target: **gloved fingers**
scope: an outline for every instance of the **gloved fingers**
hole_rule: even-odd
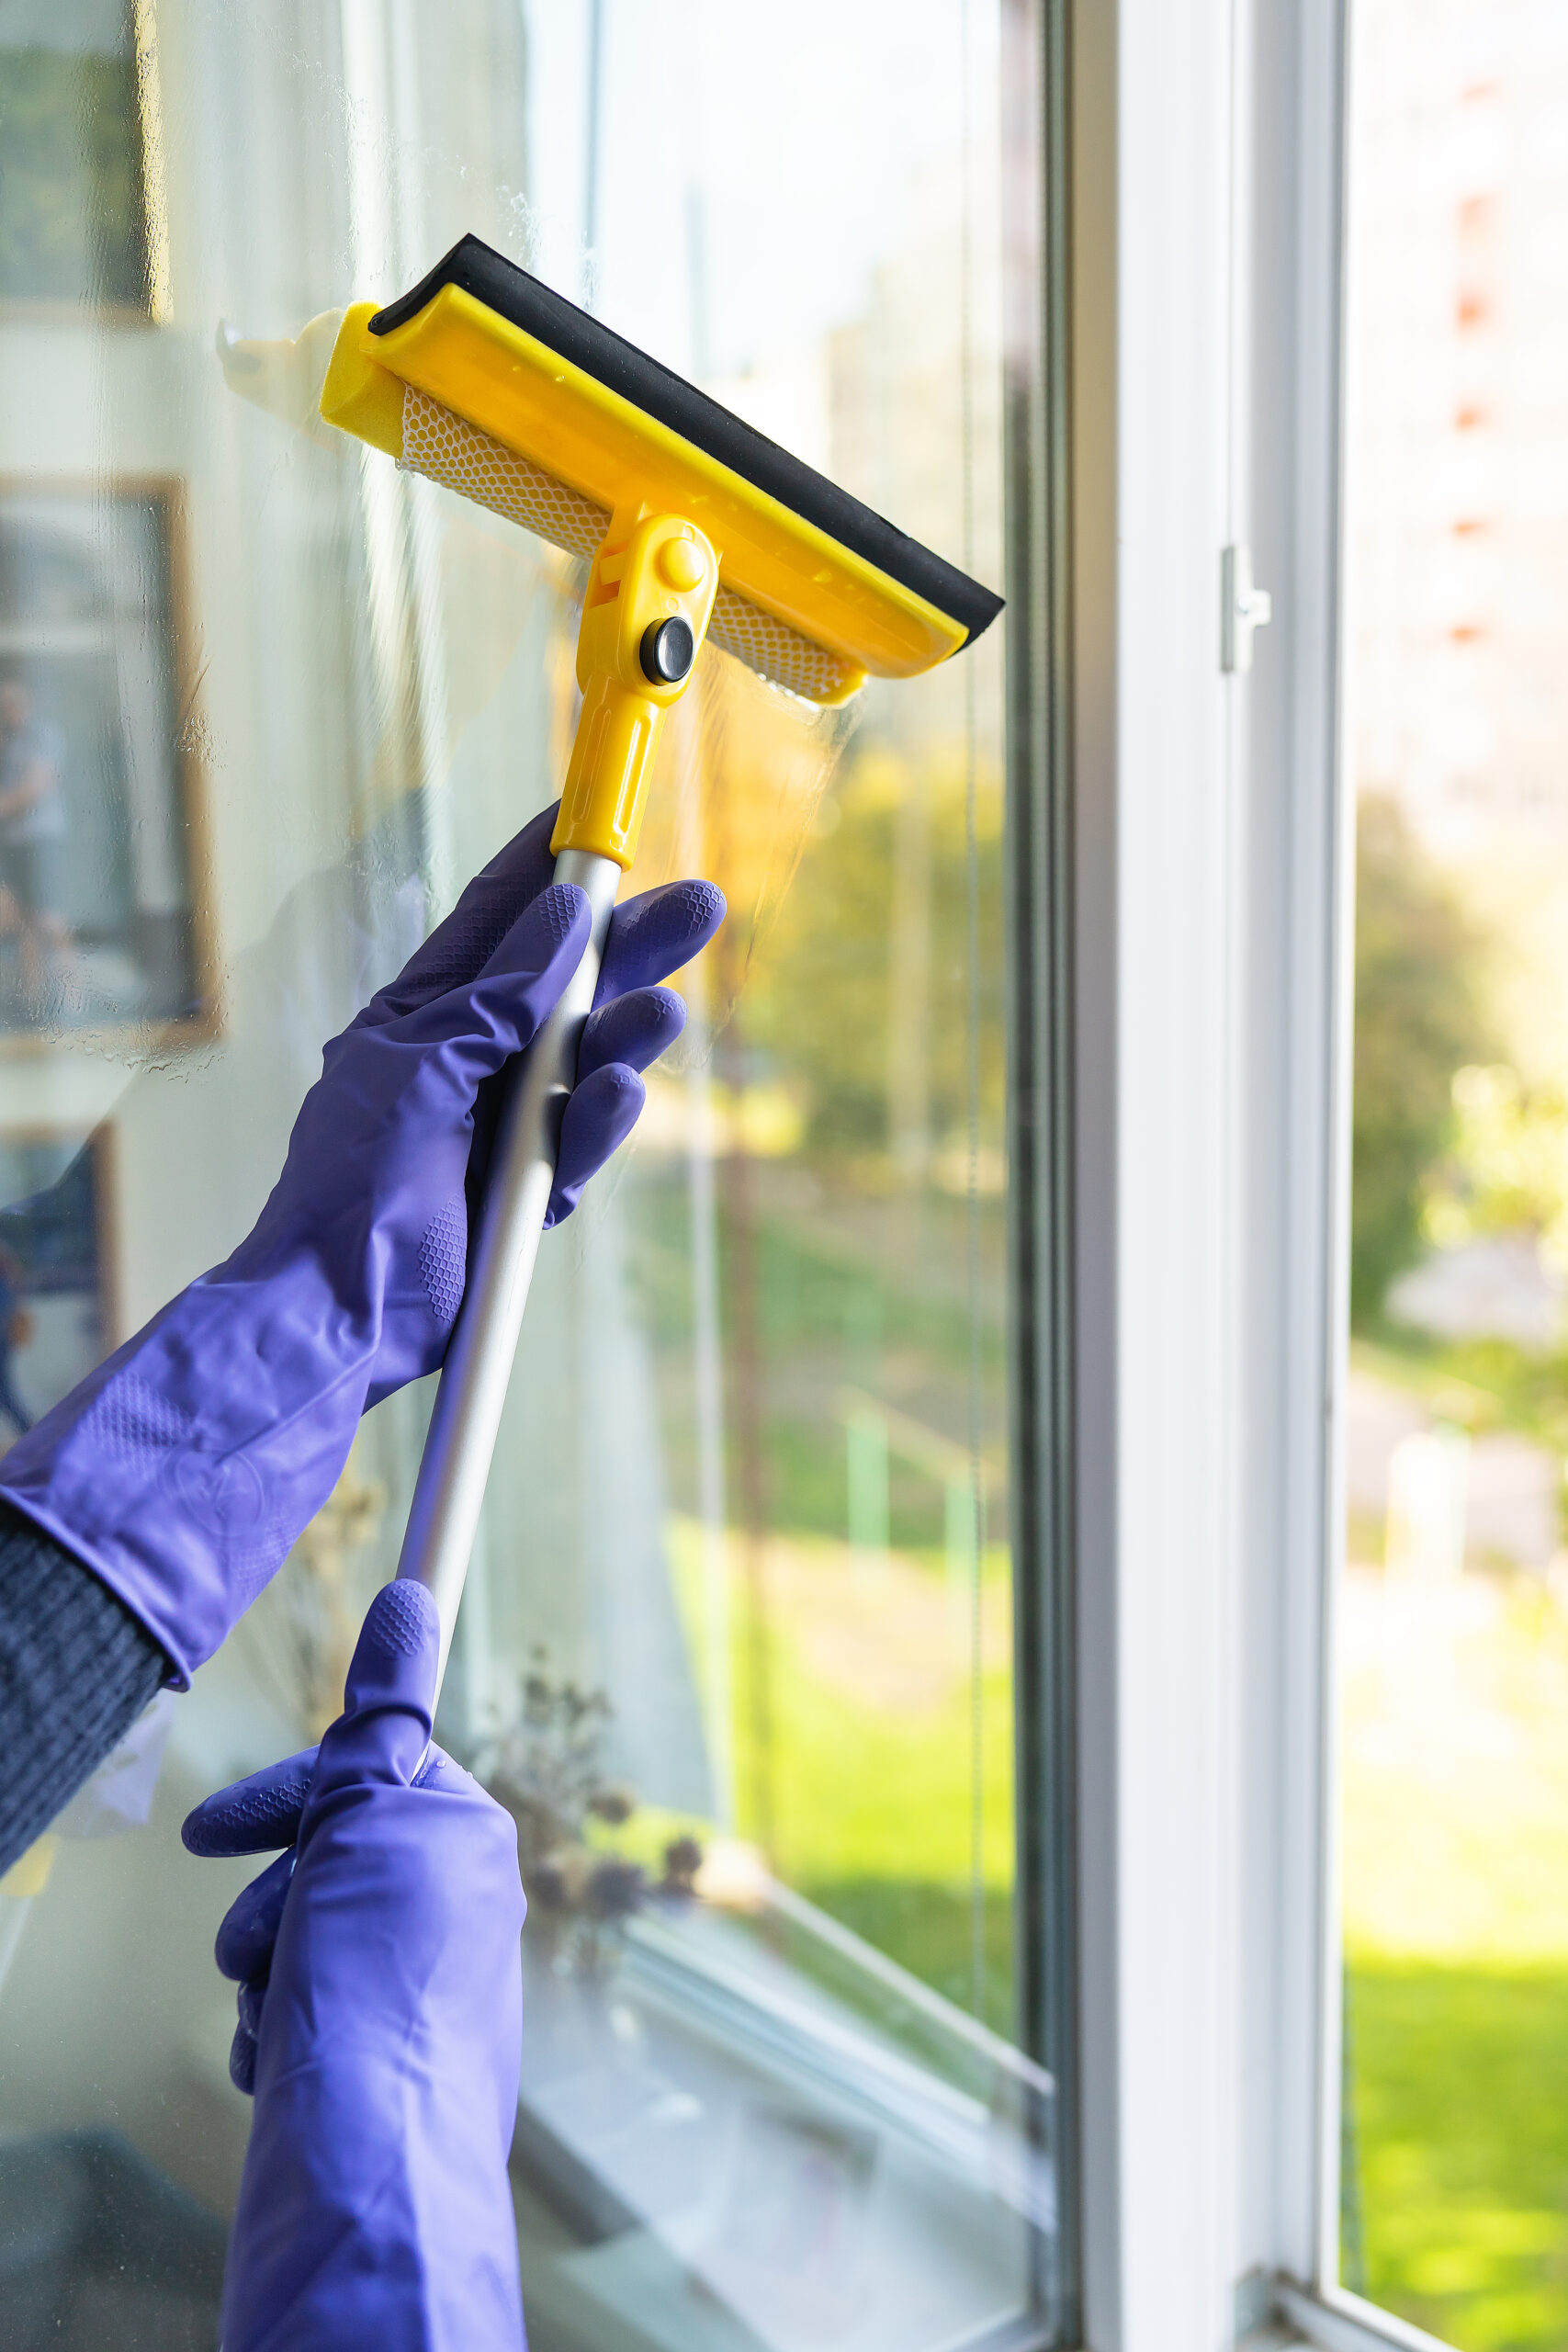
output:
[[[589,1016],[579,1046],[577,1088],[611,1065],[631,1073],[645,1069],[675,1042],[684,1027],[687,1008],[676,991],[662,986],[636,989],[602,1006]],[[642,1091],[628,1094],[618,1081],[612,1099],[590,1100],[576,1114],[565,1113],[558,1154],[558,1174],[546,1223],[553,1226],[570,1214],[584,1184],[626,1136],[643,1103]],[[471,1227],[484,1198],[496,1124],[503,1098],[495,1084],[485,1084],[476,1095],[467,1182]],[[596,1114],[609,1114],[607,1126]]]
[[[374,997],[354,1025],[360,1027],[382,1025],[477,978],[520,913],[550,884],[554,866],[549,846],[558,804],[553,804],[527,824],[467,887],[451,913],[439,924],[394,979]]]
[[[716,885],[701,879],[690,878],[677,881],[617,905],[613,915],[595,998],[596,1004],[664,979],[688,963],[716,933],[726,914],[726,899]]]
[[[271,1765],[208,1797],[188,1815],[181,1827],[182,1841],[190,1853],[203,1858],[230,1857],[271,1850],[293,1844],[301,1809],[314,1773],[318,1750],[313,1747],[275,1765]]]
[[[235,1983],[264,1976],[269,1967],[296,1858],[292,1849],[279,1856],[243,1890],[230,1907],[219,1928],[214,1949],[219,1972]]]
[[[687,1008],[677,992],[668,988],[656,987],[633,990],[608,1002],[589,1015],[580,1043],[576,1074],[579,1085],[595,1070],[612,1063],[620,1063],[635,1070],[644,1070],[675,1042],[684,1027]]]
[[[643,1106],[647,1095],[640,1076],[623,1064],[612,1064],[581,1080],[568,1099],[562,1120],[555,1181],[545,1221],[546,1230],[561,1223],[575,1208],[584,1185],[625,1141]]]
[[[472,1794],[479,1787],[471,1773],[432,1741],[424,1761],[416,1772],[412,1786],[420,1789],[434,1789],[439,1792]]]
[[[230,2076],[236,2088],[248,2097],[254,2097],[258,2050],[257,2034],[242,2020],[236,2028],[231,2044],[229,2061]]]
[[[619,1064],[636,1072],[646,1069],[677,1040],[685,1024],[686,1008],[677,992],[666,987],[640,989],[604,1005],[589,1016],[580,1042],[577,1068],[578,1085],[606,1065]],[[479,1213],[489,1172],[495,1128],[505,1096],[499,1085],[491,1082],[479,1087],[473,1107],[473,1132],[466,1180],[471,1227]],[[607,1155],[613,1146],[576,1173],[578,1190]]]
[[[573,885],[553,885],[536,898],[511,927],[476,979],[429,1001],[396,1024],[398,1036],[419,1047],[446,1049],[455,1071],[467,1081],[471,1093],[529,1044],[554,1007],[581,958],[589,936],[590,914],[587,896]]]
[[[237,2016],[239,2025],[254,2040],[259,2040],[261,2015],[268,1981],[265,1975],[250,1978],[240,1984],[237,1996]]]
[[[399,1579],[382,1588],[372,1600],[345,1679],[345,1711],[322,1736],[310,1804],[341,1787],[366,1782],[412,1784],[423,1761],[430,1740],[440,1642],[439,1619],[434,1600],[425,1588],[412,1579]]]

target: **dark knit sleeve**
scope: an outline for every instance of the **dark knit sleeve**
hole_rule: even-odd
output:
[[[122,1603],[78,1559],[0,1498],[0,1725],[7,1768],[0,1780],[0,1873],[19,1858],[130,1729],[167,1677],[170,1665],[158,1645]]]

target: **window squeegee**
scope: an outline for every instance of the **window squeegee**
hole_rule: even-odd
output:
[[[322,419],[591,563],[576,657],[581,708],[551,844],[557,879],[582,888],[592,910],[591,941],[503,1108],[462,1305],[448,1345],[398,1568],[429,1588],[440,1611],[445,1671],[553,1179],[559,1108],[573,1084],[578,1040],[591,1009],[619,879],[636,857],[649,761],[661,717],[682,695],[705,636],[773,683],[822,706],[847,702],[870,675],[907,679],[931,669],[981,634],[1002,601],[472,235],[466,237],[408,294],[383,309],[358,303],[344,313],[321,396]]]

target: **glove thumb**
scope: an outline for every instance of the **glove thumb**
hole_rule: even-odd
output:
[[[411,1579],[399,1579],[380,1589],[370,1605],[346,1676],[344,1713],[323,1734],[307,1813],[325,1795],[352,1782],[412,1782],[431,1737],[441,1631],[435,1605],[425,1587]]]

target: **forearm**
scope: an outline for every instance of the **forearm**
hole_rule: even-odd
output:
[[[371,1315],[338,1306],[305,1238],[290,1260],[278,1253],[247,1278],[233,1259],[191,1283],[36,1424],[0,1461],[0,1494],[51,1535],[104,1584],[167,1657],[179,1688],[215,1652],[333,1488],[364,1410],[375,1331]]]
[[[168,1660],[137,1620],[73,1555],[0,1498],[0,1724],[4,1725],[7,1770],[0,1785],[0,1872],[6,1869],[28,1848],[130,1729],[168,1675]]]

